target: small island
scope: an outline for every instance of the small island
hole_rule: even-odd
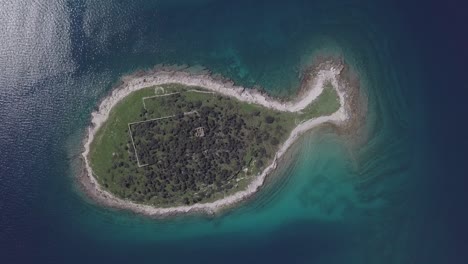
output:
[[[231,81],[214,77],[209,72],[195,73],[188,70],[160,67],[150,72],[139,73],[124,78],[123,83],[101,102],[98,110],[93,113],[92,125],[89,129],[84,152],[85,173],[81,179],[86,191],[97,201],[109,206],[127,209],[144,214],[156,216],[196,211],[212,213],[241,200],[253,193],[262,185],[266,176],[276,168],[278,160],[301,134],[324,123],[342,124],[349,119],[349,106],[345,101],[346,95],[345,78],[341,77],[344,65],[341,60],[328,59],[314,65],[306,72],[296,98],[278,100],[257,89],[248,89],[234,85]]]

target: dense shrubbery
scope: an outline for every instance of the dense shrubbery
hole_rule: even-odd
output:
[[[280,143],[278,139],[286,136],[286,130],[266,111],[260,111],[256,107],[243,109],[241,103],[225,97],[218,96],[203,100],[191,100],[182,93],[157,99],[161,102],[153,107],[151,101],[146,102],[147,108],[143,108],[139,115],[142,120],[150,120],[129,125],[135,148],[135,153],[130,136],[126,145],[121,147],[128,153],[128,159],[114,158],[114,162],[108,172],[118,178],[118,187],[123,195],[138,201],[149,201],[156,196],[159,201],[178,201],[184,204],[191,204],[209,198],[212,194],[230,190],[235,187],[238,175],[245,175],[244,169],[249,167],[253,160],[255,165],[249,170],[260,170],[267,161],[273,157],[273,147]],[[156,120],[151,119],[170,112],[175,113],[173,117]],[[136,166],[136,152],[141,167]],[[197,134],[197,128],[202,130],[202,134]]]
[[[89,157],[96,178],[102,186],[117,196],[139,202],[153,204],[159,206],[170,206],[206,202],[243,189],[270,162],[281,143],[297,123],[320,115],[331,114],[339,108],[339,102],[335,91],[328,86],[316,101],[300,113],[280,112],[217,95],[187,91],[187,87],[179,85],[165,85],[164,89],[172,95],[159,97],[155,95],[154,88],[148,88],[137,91],[127,97],[110,112],[109,119],[97,133],[92,143]],[[130,134],[134,139],[140,164],[145,166],[139,167]],[[175,117],[154,121],[153,119],[168,116]],[[128,123],[146,121],[142,123]]]
[[[190,204],[216,199],[243,189],[273,158],[281,142],[285,139],[297,122],[319,116],[332,113],[339,108],[339,102],[335,90],[327,86],[314,104],[310,105],[300,113],[280,112],[221,96],[187,91],[187,87],[178,85],[164,85],[165,90],[173,95],[159,97],[155,97],[154,88],[148,88],[137,91],[128,96],[111,111],[109,119],[97,133],[91,146],[89,158],[96,178],[102,186],[117,196],[139,202],[163,206]],[[129,126],[134,139],[140,164],[148,166],[139,167],[128,127]],[[175,117],[154,121],[153,119],[167,116]],[[129,124],[141,121],[147,122]]]
[[[202,107],[200,116],[196,113],[184,116],[184,115],[162,120],[152,121],[132,125],[131,128],[140,163],[149,165],[149,176],[143,195],[156,192],[155,185],[164,177],[169,178],[172,186],[183,191],[187,189],[198,191],[200,184],[214,184],[221,186],[234,176],[246,165],[243,159],[246,151],[247,133],[246,125],[241,117],[231,114],[227,115],[210,107]],[[203,128],[205,134],[201,137],[196,137],[196,128]],[[166,188],[164,181],[161,187]]]

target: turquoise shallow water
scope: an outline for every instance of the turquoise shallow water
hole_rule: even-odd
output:
[[[424,66],[426,51],[420,47],[428,44],[414,33],[409,12],[396,5],[361,1],[179,1],[141,1],[131,2],[60,1],[46,5],[35,2],[29,5],[9,1],[0,16],[5,23],[1,62],[4,69],[0,75],[0,91],[1,189],[0,243],[7,263],[34,262],[77,262],[212,263],[264,262],[311,263],[423,263],[417,260],[432,260],[436,263],[445,258],[445,251],[432,257],[426,250],[440,247],[430,241],[445,238],[446,230],[438,228],[442,220],[427,217],[433,203],[425,200],[435,187],[433,177],[441,169],[427,168],[432,153],[431,134],[424,133],[431,108],[424,103],[431,84]],[[292,158],[270,180],[269,184],[248,201],[218,217],[191,216],[165,220],[155,220],[125,212],[103,208],[87,201],[74,182],[82,138],[93,108],[111,89],[121,75],[160,64],[202,65],[245,86],[261,85],[273,94],[284,95],[293,93],[301,72],[316,54],[342,55],[361,80],[362,91],[368,103],[367,117],[359,137],[341,136],[329,128],[306,135],[289,154]]]

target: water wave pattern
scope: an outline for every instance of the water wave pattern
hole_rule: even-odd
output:
[[[420,244],[415,231],[421,223],[413,220],[417,212],[418,186],[424,186],[425,178],[418,167],[421,157],[419,140],[426,134],[419,123],[427,114],[422,114],[420,102],[426,94],[418,81],[418,49],[409,42],[413,37],[393,4],[374,1],[269,1],[199,1],[179,5],[173,1],[130,1],[47,1],[25,1],[3,0],[1,10],[0,71],[0,191],[2,195],[0,202],[0,243],[9,254],[36,256],[56,263],[52,256],[72,262],[111,261],[135,261],[130,255],[153,261],[156,253],[159,261],[186,263],[195,259],[209,263],[214,257],[236,263],[247,259],[260,262],[301,260],[320,263],[406,263],[411,250]],[[368,112],[364,129],[365,141],[357,147],[346,148],[349,142],[323,130],[320,136],[306,136],[306,144],[300,144],[297,159],[277,177],[278,181],[257,194],[253,200],[217,219],[195,216],[156,222],[117,210],[109,210],[85,201],[79,192],[74,189],[74,177],[78,165],[70,165],[81,153],[82,139],[91,113],[100,99],[106,96],[120,76],[159,64],[204,65],[246,87],[257,85],[270,89],[268,93],[287,95],[296,91],[284,87],[296,87],[304,68],[317,53],[341,54],[358,74],[368,99]],[[196,250],[180,252],[180,248]],[[430,225],[432,219],[423,219]],[[423,41],[420,46],[431,45]],[[436,108],[425,109],[430,113]]]

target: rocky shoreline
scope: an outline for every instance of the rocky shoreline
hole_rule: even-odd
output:
[[[82,154],[83,169],[78,178],[80,184],[85,193],[96,202],[102,205],[114,208],[127,210],[153,217],[165,217],[173,215],[188,213],[196,213],[213,214],[242,201],[257,191],[264,183],[266,177],[276,169],[278,161],[298,138],[307,131],[323,124],[331,124],[346,130],[356,126],[359,113],[359,80],[350,77],[349,69],[342,59],[332,58],[318,58],[314,64],[307,69],[297,95],[293,100],[276,99],[257,89],[249,89],[236,85],[231,81],[202,70],[195,72],[186,67],[158,67],[150,71],[136,73],[122,78],[121,83],[106,97],[101,102],[97,110],[92,113],[91,122],[84,140],[84,150]],[[341,105],[338,111],[328,116],[323,116],[305,121],[292,130],[291,134],[280,146],[272,163],[268,166],[243,190],[213,202],[182,206],[163,208],[142,204],[119,198],[102,188],[94,177],[88,158],[91,143],[97,131],[107,119],[112,108],[121,100],[133,92],[150,86],[174,83],[190,86],[199,86],[226,96],[234,97],[241,101],[258,104],[268,108],[283,111],[295,112],[303,110],[322,93],[324,84],[330,80],[337,92]]]

